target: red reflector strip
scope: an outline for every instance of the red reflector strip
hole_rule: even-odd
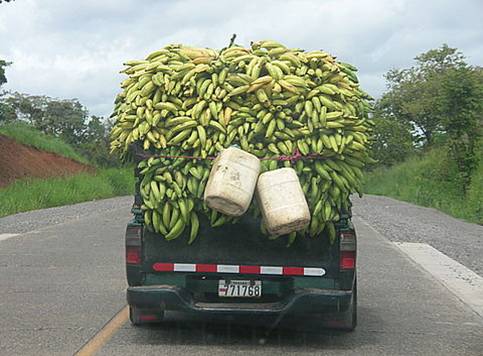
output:
[[[351,251],[342,251],[340,255],[340,269],[354,269],[355,267],[355,252]]]
[[[304,275],[304,268],[302,267],[283,267],[283,275]]]
[[[260,274],[260,266],[255,266],[241,265],[240,268],[240,273],[245,274]]]
[[[217,267],[216,264],[196,264],[196,272],[204,272],[213,273],[217,271]]]
[[[157,263],[153,264],[153,270],[157,271],[158,272],[170,272],[174,271],[174,263]]]
[[[297,276],[307,276],[320,277],[326,274],[324,268],[310,267],[300,267],[278,266],[266,266],[244,265],[233,265],[211,264],[199,264],[177,263],[165,263],[157,262],[152,265],[153,270],[157,272],[187,272],[210,273],[252,274],[255,275],[274,275]]]

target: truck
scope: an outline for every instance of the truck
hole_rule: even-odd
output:
[[[246,214],[236,223],[213,228],[207,219],[201,218],[199,234],[194,243],[187,244],[189,231],[174,240],[168,241],[148,228],[143,221],[142,200],[137,181],[132,209],[133,218],[127,225],[125,236],[125,256],[128,287],[127,298],[131,323],[135,326],[162,322],[165,311],[175,311],[197,316],[268,317],[278,321],[286,317],[319,319],[322,326],[347,331],[353,331],[357,323],[357,275],[356,270],[357,242],[350,209],[340,211],[340,218],[336,225],[336,238],[332,242],[324,233],[315,237],[298,237],[289,247],[285,238],[271,239],[261,233],[259,219]],[[135,175],[139,178],[139,170],[135,169]]]

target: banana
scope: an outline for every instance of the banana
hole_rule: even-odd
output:
[[[293,231],[295,232],[291,232],[288,236],[287,247],[291,246],[294,242],[296,238],[297,232]]]
[[[158,184],[156,181],[152,180],[150,183],[151,191],[153,194],[155,199],[154,200],[155,202],[159,202],[162,200],[161,193],[160,193]]]
[[[171,240],[175,239],[181,235],[185,228],[185,224],[183,220],[182,219],[178,219],[174,225],[170,230],[169,232],[165,237],[166,240]]]
[[[248,85],[242,85],[230,91],[227,96],[228,98],[234,96],[240,95],[243,94],[248,91],[248,90],[250,86]]]
[[[144,223],[148,226],[152,225],[152,210],[146,210],[144,213]]]
[[[184,122],[170,129],[170,136],[172,136],[179,132],[183,131],[188,130],[197,126],[198,125],[197,121],[193,120],[189,120],[189,121]]]
[[[181,216],[184,222],[187,223],[189,222],[189,211],[187,206],[184,200],[182,199],[178,201],[178,205],[181,213]]]
[[[170,102],[158,102],[154,107],[159,110],[167,110],[175,114],[177,113],[178,109],[178,107],[174,104]]]
[[[274,131],[276,127],[276,120],[271,120],[266,131],[265,138],[270,138],[274,132]]]
[[[293,93],[298,94],[299,92],[298,88],[294,85],[287,81],[282,79],[278,80],[278,83],[281,87],[289,92]]]
[[[355,67],[339,61],[324,51],[305,51],[288,48],[275,41],[257,41],[248,48],[233,46],[219,51],[175,45],[171,45],[151,53],[143,60],[128,61],[123,71],[128,77],[120,83],[122,92],[116,97],[112,117],[116,121],[111,131],[111,151],[129,157],[127,151],[131,144],[139,144],[153,155],[194,156],[201,159],[149,158],[138,165],[144,224],[169,240],[181,235],[186,227],[190,228],[188,243],[193,243],[199,232],[199,214],[206,213],[200,203],[210,171],[211,161],[205,159],[234,144],[261,158],[293,154],[296,150],[305,157],[294,164],[290,162],[263,161],[263,170],[294,165],[308,198],[312,219],[309,228],[298,235],[319,236],[323,230],[334,242],[335,228],[333,222],[337,221],[340,207],[347,207],[349,193],[360,192],[363,166],[374,161],[366,154],[370,145],[373,123],[368,116],[371,110],[370,97],[359,88]],[[215,213],[211,220],[212,226],[220,226],[233,220]],[[294,243],[297,233],[288,236],[288,245]],[[257,217],[261,213],[254,206],[252,210]]]
[[[169,145],[173,146],[178,144],[182,141],[187,138],[191,135],[191,130],[187,129],[187,130],[182,131],[174,137],[168,142],[168,146]]]
[[[211,120],[208,125],[216,129],[225,134],[226,134],[226,129],[217,121]]]
[[[333,120],[333,119],[341,117],[343,114],[343,112],[339,111],[333,111],[335,112],[330,112],[326,114],[326,119],[329,120]]]
[[[329,139],[330,145],[332,149],[336,152],[338,152],[338,147],[337,142],[335,138],[335,136],[330,136]]]
[[[250,93],[256,91],[269,83],[273,80],[272,76],[265,76],[257,79],[250,83],[250,85],[247,91],[247,93]]]
[[[191,227],[190,236],[188,242],[188,244],[192,244],[196,238],[198,234],[199,228],[199,220],[197,214],[194,212],[192,212],[190,216],[190,223]]]
[[[325,170],[323,166],[320,162],[321,161],[316,161],[315,164],[315,169],[316,171],[321,177],[326,179],[327,180],[332,180],[332,178],[327,171],[328,170]]]

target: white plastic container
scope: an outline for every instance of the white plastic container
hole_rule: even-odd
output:
[[[297,175],[295,170],[291,168],[283,168],[263,173],[259,176],[256,191],[257,198],[267,230],[270,234],[278,236],[300,230],[308,226],[310,222],[310,211]]]
[[[208,181],[204,193],[204,200],[208,207],[227,215],[234,216],[242,216],[247,210],[253,197],[260,169],[260,162],[257,157],[253,155],[235,147],[229,147],[220,153],[218,157],[214,160]]]

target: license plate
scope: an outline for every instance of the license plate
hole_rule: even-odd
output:
[[[219,280],[218,289],[218,293],[219,297],[239,297],[256,298],[261,297],[262,293],[262,286],[261,281],[253,280]]]

